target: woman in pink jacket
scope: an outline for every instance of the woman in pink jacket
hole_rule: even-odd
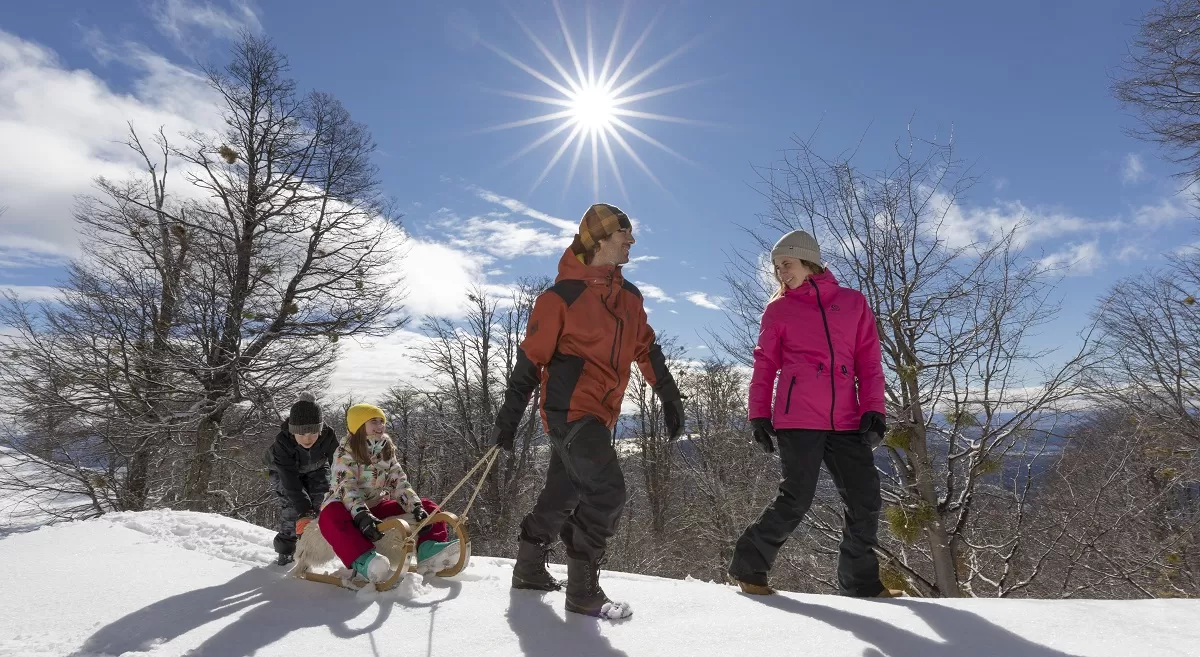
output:
[[[767,452],[773,452],[777,441],[783,474],[777,497],[739,538],[728,572],[746,594],[771,594],[767,576],[779,549],[799,524],[813,501],[821,463],[825,464],[845,505],[845,521],[838,563],[838,580],[842,595],[860,597],[889,597],[896,594],[882,586],[876,554],[878,519],[881,507],[880,481],[871,452],[885,433],[884,381],[879,340],[874,316],[861,292],[840,287],[832,274],[821,266],[819,243],[805,231],[792,231],[778,240],[771,253],[780,287],[762,316],[749,393],[749,416],[756,440]]]

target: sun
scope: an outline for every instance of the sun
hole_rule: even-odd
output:
[[[570,108],[574,122],[579,125],[589,133],[605,133],[614,123],[616,98],[608,91],[599,87],[590,85],[585,87],[571,97],[571,103]]]
[[[569,161],[564,194],[574,178],[586,149],[590,157],[592,190],[596,198],[600,196],[601,157],[607,165],[623,196],[628,197],[616,153],[622,152],[661,189],[667,191],[630,142],[643,142],[693,166],[693,162],[637,127],[631,121],[669,122],[679,124],[708,125],[700,121],[634,109],[636,103],[701,84],[708,80],[698,80],[635,92],[634,88],[694,45],[700,38],[695,38],[638,72],[629,74],[628,69],[663,12],[662,8],[618,60],[618,49],[629,6],[628,0],[624,3],[606,52],[601,61],[594,47],[590,6],[586,15],[585,46],[582,55],[577,48],[558,0],[553,4],[573,70],[569,70],[515,14],[514,19],[551,67],[553,72],[542,72],[481,37],[480,43],[549,88],[553,95],[490,89],[494,93],[549,106],[553,111],[483,129],[478,132],[492,132],[550,123],[555,125],[503,162],[502,167],[557,139],[558,145],[547,164],[528,191],[531,195],[560,162]]]

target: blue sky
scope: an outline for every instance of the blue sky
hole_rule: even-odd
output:
[[[752,223],[766,205],[755,190],[752,166],[770,164],[793,135],[817,132],[817,147],[833,155],[863,141],[857,161],[868,168],[882,162],[910,121],[918,137],[955,135],[959,155],[974,163],[981,180],[962,202],[968,222],[1031,222],[1026,245],[1032,254],[1073,264],[1060,289],[1065,316],[1038,340],[1052,347],[1080,328],[1096,297],[1118,278],[1162,263],[1162,254],[1197,239],[1187,202],[1155,148],[1125,134],[1134,122],[1110,95],[1109,86],[1147,2],[835,3],[758,2],[745,12],[724,1],[631,2],[615,52],[618,62],[657,14],[652,29],[622,74],[626,81],[674,52],[675,56],[627,90],[632,95],[687,83],[700,83],[630,104],[631,109],[687,119],[687,123],[628,118],[629,123],[680,156],[623,133],[658,182],[654,183],[620,147],[612,145],[625,190],[616,183],[601,151],[600,194],[593,192],[589,149],[566,186],[571,150],[536,189],[530,191],[568,131],[514,161],[506,161],[557,123],[491,131],[483,130],[562,109],[500,94],[496,90],[555,97],[559,93],[498,54],[501,50],[562,84],[562,79],[522,29],[522,22],[570,72],[573,65],[551,2],[354,3],[332,11],[328,2],[247,0],[110,0],[13,4],[0,19],[0,143],[15,145],[0,163],[0,205],[10,208],[0,222],[0,283],[28,297],[46,297],[78,243],[69,218],[70,200],[95,174],[121,175],[131,164],[115,145],[128,119],[145,132],[163,124],[168,134],[212,124],[194,62],[219,62],[238,29],[264,32],[288,55],[299,86],[332,92],[375,134],[383,185],[403,212],[413,248],[407,269],[413,312],[455,316],[462,287],[475,280],[501,290],[519,275],[551,273],[571,226],[593,200],[618,204],[638,221],[637,265],[626,276],[643,285],[656,329],[677,335],[701,357],[705,328],[721,326],[722,269],[728,247],[746,245],[735,225]],[[408,367],[397,347],[417,339],[408,332],[388,342],[351,348],[338,374],[337,386],[374,392]],[[620,2],[593,2],[590,10],[598,69],[620,14]],[[578,50],[586,47],[585,3],[562,0],[563,15]],[[556,248],[534,248],[536,238],[549,238]]]

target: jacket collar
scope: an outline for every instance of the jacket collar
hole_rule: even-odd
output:
[[[583,263],[578,256],[577,257],[569,246],[564,252],[558,264],[558,274],[556,278],[556,283],[566,280],[579,280],[592,284],[612,282],[618,286],[624,281],[620,266],[607,265],[603,266],[590,266]]]
[[[796,297],[814,297],[814,285],[821,294],[825,294],[830,292],[839,287],[838,281],[830,270],[826,269],[824,273],[811,275],[803,284],[796,288],[787,290],[783,296]]]

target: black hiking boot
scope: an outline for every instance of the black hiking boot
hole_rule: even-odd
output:
[[[563,583],[552,576],[547,569],[547,563],[552,547],[524,541],[520,541],[518,555],[514,567],[512,579],[512,588],[517,589],[548,591],[557,591],[563,589]]]
[[[294,554],[288,554],[280,553],[274,563],[279,566],[284,566],[289,564],[294,561]]]
[[[601,618],[616,619],[626,618],[632,615],[632,609],[629,604],[611,601],[600,586],[598,579],[602,560],[591,561],[576,559],[568,559],[568,580],[566,588],[566,603],[565,608],[569,612]]]

